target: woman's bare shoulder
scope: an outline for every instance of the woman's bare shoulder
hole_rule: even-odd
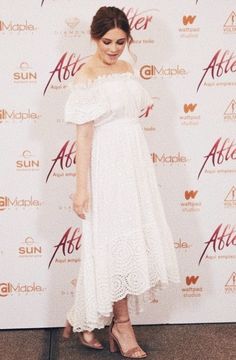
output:
[[[94,70],[93,69],[91,65],[85,64],[80,69],[76,74],[74,77],[74,84],[79,84],[85,82],[94,78],[95,76]]]
[[[119,60],[120,64],[120,66],[121,66],[123,70],[121,71],[125,72],[129,72],[134,73],[134,71],[132,65],[127,61],[123,60]]]

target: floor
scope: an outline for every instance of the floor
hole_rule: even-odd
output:
[[[236,360],[236,323],[230,323],[224,324],[202,324],[180,325],[167,325],[135,326],[135,331],[140,344],[148,354],[147,359],[152,360]],[[109,352],[107,339],[108,329],[106,328],[97,332],[98,338],[103,341],[105,349],[101,351],[92,350],[81,346],[75,333],[70,339],[66,341],[62,339],[62,329],[54,329],[11,330],[0,330],[0,360],[101,360],[117,360],[122,359],[121,355],[117,353],[113,354]]]

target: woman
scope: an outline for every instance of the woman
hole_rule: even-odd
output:
[[[130,64],[119,59],[126,46],[132,42],[128,20],[124,12],[115,7],[101,7],[93,18],[91,26],[91,38],[96,42],[97,50],[85,65],[78,72],[65,108],[65,121],[76,124],[77,133],[76,174],[76,192],[74,196],[73,209],[83,221],[81,264],[77,284],[74,305],[67,315],[67,324],[64,330],[64,337],[68,337],[72,330],[78,332],[83,345],[102,350],[102,344],[94,337],[93,330],[110,324],[109,332],[110,352],[119,350],[123,356],[131,358],[142,358],[148,356],[138,345],[130,320],[130,312],[138,313],[143,310],[143,303],[155,300],[157,290],[166,287],[169,281],[179,282],[178,268],[171,234],[164,215],[153,165],[139,119],[140,112],[153,102],[146,90],[142,87],[134,73]]]

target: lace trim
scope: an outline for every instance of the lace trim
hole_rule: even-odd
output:
[[[106,312],[100,313],[98,311],[98,317],[96,320],[90,319],[82,325],[80,325],[74,320],[77,318],[79,310],[73,306],[67,313],[67,319],[73,327],[73,332],[92,331],[96,329],[101,329],[109,325],[112,319],[113,315],[113,306],[115,302],[121,300],[127,296],[128,302],[128,310],[130,315],[138,315],[144,311],[144,305],[148,303],[151,304],[159,301],[159,291],[162,291],[168,288],[169,282],[172,282],[178,284],[180,281],[178,277],[173,277],[164,282],[159,279],[156,283],[149,287],[145,290],[136,294],[131,293],[127,291],[122,297],[118,298],[110,303],[110,308]],[[137,302],[143,303],[137,308]]]
[[[93,86],[99,85],[99,84],[104,82],[105,81],[112,81],[121,77],[136,78],[137,78],[137,75],[136,74],[129,71],[125,72],[118,72],[103,74],[99,75],[95,78],[91,79],[87,79],[87,80],[80,83],[70,83],[69,86],[71,88],[87,88]]]
[[[173,240],[169,239],[168,231],[160,231],[149,223],[141,230],[132,231],[121,234],[115,239],[109,239],[111,246],[109,253],[104,253],[103,248],[97,250],[95,255],[91,248],[91,244],[82,244],[86,253],[90,249],[90,254],[83,258],[79,274],[76,288],[74,304],[71,309],[67,314],[67,318],[73,327],[75,332],[102,328],[110,323],[113,312],[113,303],[128,296],[128,306],[130,315],[142,313],[145,304],[157,301],[159,296],[158,291],[167,288],[170,282],[179,283],[180,277],[175,256],[174,247],[169,247],[168,242]],[[103,267],[103,263],[99,262],[101,251],[104,255],[104,260],[108,264]],[[107,259],[112,258],[112,268]],[[146,244],[142,246],[141,241],[141,237]],[[163,247],[159,244],[163,239]],[[96,276],[94,275],[96,266]],[[142,250],[145,245],[145,251]],[[86,245],[89,249],[85,249]]]

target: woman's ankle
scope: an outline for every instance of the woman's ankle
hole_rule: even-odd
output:
[[[122,316],[118,317],[114,317],[114,323],[119,323],[117,324],[125,323],[129,323],[130,321],[129,317],[127,316]]]
[[[123,335],[121,334],[126,334],[133,333],[133,329],[131,324],[129,320],[128,322],[120,322],[114,323],[113,327],[114,329],[117,333]]]

